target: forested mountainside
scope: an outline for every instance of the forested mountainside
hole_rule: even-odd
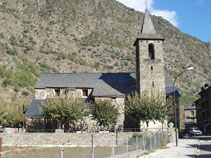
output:
[[[13,101],[17,98],[32,98],[34,95],[34,86],[41,72],[63,73],[80,72],[135,72],[135,49],[133,46],[134,41],[139,36],[143,19],[143,13],[135,11],[114,0],[8,0],[0,0],[0,95],[0,99],[8,101]],[[165,45],[165,70],[170,73],[174,77],[186,67],[191,65],[195,67],[195,71],[185,73],[178,81],[178,86],[182,95],[182,104],[189,104],[195,97],[201,86],[211,78],[210,70],[211,66],[210,55],[211,57],[211,43],[206,43],[195,37],[192,37],[182,32],[161,17],[151,16],[157,31],[166,38]]]

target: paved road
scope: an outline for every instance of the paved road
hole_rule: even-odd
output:
[[[155,152],[148,155],[141,156],[140,158],[195,158],[195,154],[197,150],[198,139],[196,138],[190,138],[192,139],[187,139],[179,140],[178,146],[176,148],[175,143],[169,143],[166,149],[159,149],[155,151]]]
[[[211,136],[199,136],[201,137],[197,137],[200,139],[199,148],[199,158],[211,158]]]
[[[148,155],[141,156],[141,158],[211,158],[211,136],[200,136],[196,137],[190,137],[187,139],[180,139],[177,147],[176,148],[175,143],[169,143],[166,149],[159,149],[152,153]]]

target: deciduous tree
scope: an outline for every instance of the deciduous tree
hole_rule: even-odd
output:
[[[95,119],[97,122],[99,126],[104,126],[102,127],[106,128],[110,129],[114,127],[117,122],[118,117],[119,115],[118,108],[113,105],[111,101],[107,100],[100,100],[96,101],[93,105],[92,113],[93,119]]]
[[[61,127],[63,127],[64,123],[69,122],[73,123],[78,121],[82,119],[83,117],[88,115],[88,110],[86,105],[81,98],[65,97],[66,98],[62,98],[48,99],[45,103],[43,100],[42,104],[43,106],[41,109],[45,118],[54,120],[55,121],[60,121],[61,123]]]
[[[137,121],[142,121],[147,123],[147,126],[150,121],[159,121],[163,123],[165,119],[166,120],[167,120],[169,113],[169,102],[166,102],[166,98],[160,93],[151,92],[151,93],[145,91],[145,92],[142,93],[141,97],[136,93],[133,95],[128,96],[126,102],[125,111],[127,115],[128,116],[136,120]]]

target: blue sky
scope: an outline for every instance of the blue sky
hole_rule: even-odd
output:
[[[203,41],[207,42],[211,42],[211,0],[147,0],[147,4],[150,11],[153,15],[161,16],[169,21],[183,32],[200,39]],[[126,5],[127,6],[143,12],[145,9],[145,0],[116,0]]]

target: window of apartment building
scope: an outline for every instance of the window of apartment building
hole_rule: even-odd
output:
[[[83,89],[82,92],[83,96],[88,96],[88,89]]]
[[[152,81],[152,87],[156,86],[154,85],[154,81]]]
[[[191,115],[191,117],[194,117],[194,111],[190,111]]]

